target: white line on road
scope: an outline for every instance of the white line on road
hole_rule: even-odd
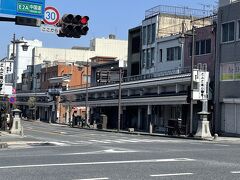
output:
[[[240,174],[240,171],[231,171],[232,174]]]
[[[75,180],[106,180],[110,178],[104,177],[102,178],[97,178],[83,179],[72,179]]]
[[[4,166],[0,167],[0,169],[7,169],[24,168],[28,168],[41,167],[45,167],[62,166],[71,166],[88,165],[95,165],[112,164],[122,164],[139,163],[150,163],[167,162],[180,162],[195,161],[195,159],[183,158],[175,158],[171,159],[157,159],[139,160],[121,161],[115,161],[97,162],[92,162],[74,163],[70,163],[52,164],[40,164],[26,165],[8,166]]]
[[[189,175],[193,175],[193,173],[176,173],[174,174],[161,174],[153,175],[149,175],[152,177],[161,177],[174,176],[180,176]]]
[[[81,155],[94,154],[98,154],[113,153],[128,153],[139,152],[137,151],[129,150],[113,149],[108,149],[106,150],[94,151],[90,152],[86,152],[72,153],[58,154],[59,155],[65,156],[66,155],[71,155],[69,156],[74,155]]]
[[[218,146],[227,147],[231,145],[219,144],[215,144],[215,146]]]

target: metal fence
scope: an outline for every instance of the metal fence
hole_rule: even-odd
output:
[[[145,18],[148,18],[156,15],[162,13],[177,15],[187,16],[200,17],[210,16],[213,12],[208,10],[195,9],[187,7],[170,6],[164,5],[159,5],[145,11]]]

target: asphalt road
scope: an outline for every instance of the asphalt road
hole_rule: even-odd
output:
[[[72,128],[68,127],[37,122],[28,122],[24,121],[24,132],[27,138],[31,139],[31,142],[22,142],[17,145],[10,145],[9,149],[0,149],[0,180],[93,180],[102,180],[106,179],[119,180],[153,180],[157,179],[202,180],[204,179],[209,180],[236,180],[240,179],[240,143],[203,141],[195,140],[134,135]]]

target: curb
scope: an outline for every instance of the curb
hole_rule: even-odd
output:
[[[133,132],[123,131],[119,131],[119,133],[129,134],[134,135],[151,136],[161,137],[170,138],[187,139],[195,140],[210,141],[217,141],[213,138],[208,138],[192,137],[184,136],[168,135],[155,133],[149,134],[151,133],[141,132],[135,132],[137,131]],[[87,128],[71,127],[74,128],[83,129],[87,130],[91,130],[107,132],[118,133],[117,130],[103,129],[95,129]]]

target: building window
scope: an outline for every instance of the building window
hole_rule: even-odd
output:
[[[140,37],[138,36],[133,38],[132,39],[132,54],[137,53],[140,51]]]
[[[238,32],[237,37],[238,41],[240,38],[240,20],[238,20],[238,22],[237,29],[238,27],[237,34]]]
[[[151,25],[148,25],[147,28],[147,44],[150,44],[151,42],[151,33],[152,35],[151,30]]]
[[[162,62],[163,58],[162,60],[162,49],[159,49],[159,57],[158,55],[159,62]]]
[[[144,45],[148,44],[146,42],[146,26],[144,26],[143,29],[142,38],[143,36],[143,45]]]
[[[211,53],[211,39],[207,39],[206,42],[206,54],[209,53]]]
[[[143,59],[142,63],[142,67],[145,67],[146,65],[146,50],[143,50],[142,53],[142,61]]]
[[[149,68],[151,63],[150,64],[151,60],[151,49],[148,49],[147,52],[147,60],[146,64],[147,68]]]
[[[234,33],[235,35],[234,28],[234,22],[232,22],[228,23],[222,24],[222,42],[225,42],[234,41]]]
[[[181,47],[178,46],[178,47],[167,48],[167,61],[169,61],[180,60],[181,58]]]
[[[200,50],[200,54],[206,54],[206,42],[207,41],[203,40],[199,42],[201,43]]]
[[[220,80],[223,81],[240,81],[240,62],[235,62],[237,63],[222,63],[220,66]]]
[[[192,56],[192,43],[189,43],[189,56]]]
[[[207,39],[207,40],[196,41],[195,44],[195,55],[201,55],[211,53],[211,39]],[[189,54],[191,57],[192,53],[192,43],[189,43]]]
[[[153,48],[151,48],[151,66],[155,65],[154,64],[154,63],[155,49]]]
[[[156,23],[152,24],[152,38],[151,36],[152,41],[150,42],[154,43],[155,41],[156,28],[156,24],[154,24]]]
[[[85,83],[89,83],[90,84],[91,83],[91,75],[88,75],[89,76],[85,75],[83,76],[83,80]],[[88,77],[88,79],[87,78]],[[88,81],[87,81],[88,80]]]

